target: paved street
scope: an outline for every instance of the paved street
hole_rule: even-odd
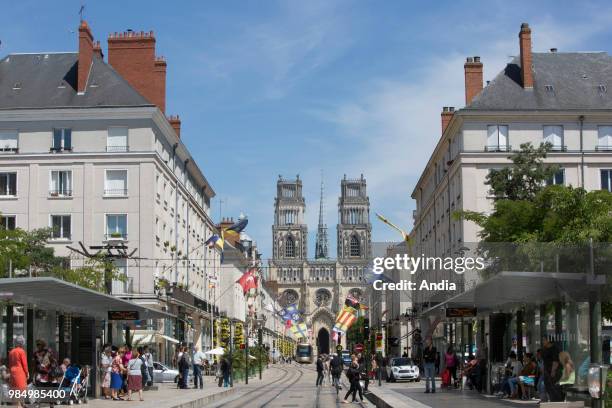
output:
[[[308,366],[292,364],[290,365],[277,365],[268,370],[266,379],[261,382],[254,380],[247,386],[240,387],[239,391],[229,397],[207,407],[215,408],[268,407],[306,408],[350,406],[341,403],[342,393],[347,391],[346,385],[337,397],[335,389],[327,384],[320,388],[315,387],[316,375],[313,364]],[[371,403],[366,402],[362,404],[351,404],[353,406],[374,407]]]

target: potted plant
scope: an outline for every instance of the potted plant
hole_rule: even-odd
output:
[[[110,237],[114,239],[118,239],[123,237],[123,234],[120,232],[112,232],[110,235]]]

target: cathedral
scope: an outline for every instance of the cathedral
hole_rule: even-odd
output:
[[[327,227],[324,222],[323,183],[321,187],[321,193],[319,209],[319,221],[316,235],[315,258],[308,258],[308,228],[305,222],[306,203],[302,191],[302,181],[298,176],[294,179],[286,179],[280,176],[277,182],[277,192],[274,204],[274,222],[272,227],[273,247],[272,258],[269,262],[268,282],[276,288],[280,303],[284,306],[294,303],[298,305],[312,334],[310,341],[318,354],[328,353],[336,346],[331,337],[336,314],[343,304],[349,293],[359,299],[364,299],[367,287],[365,276],[366,269],[371,258],[371,227],[369,213],[369,200],[366,190],[366,181],[362,174],[359,179],[348,179],[345,175],[340,184],[340,195],[338,203],[337,246],[337,259],[330,258],[328,251]],[[340,342],[345,346],[345,339],[341,337]]]

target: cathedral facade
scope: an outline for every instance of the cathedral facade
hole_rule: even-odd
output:
[[[345,175],[340,184],[340,196],[338,201],[337,256],[335,260],[328,255],[327,228],[324,222],[323,185],[321,187],[321,197],[314,259],[308,257],[308,228],[305,222],[306,203],[302,191],[302,181],[298,176],[294,179],[286,179],[279,176],[277,183],[277,192],[274,204],[274,222],[272,227],[273,245],[272,258],[269,262],[269,272],[268,279],[277,289],[279,302],[283,305],[294,304],[298,305],[312,334],[309,340],[318,353],[329,353],[336,344],[332,339],[332,330],[337,312],[343,305],[346,298],[349,293],[359,299],[364,299],[367,288],[365,277],[366,269],[371,259],[371,227],[369,213],[369,199],[367,194],[365,178],[361,175],[359,179],[347,179]],[[345,339],[341,338],[341,343],[346,346]]]

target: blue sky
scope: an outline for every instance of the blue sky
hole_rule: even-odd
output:
[[[250,215],[249,233],[258,243],[265,258],[270,256],[273,201],[278,174],[291,178],[299,173],[304,182],[312,253],[317,220],[320,174],[324,171],[331,254],[335,253],[335,229],[340,178],[345,174],[356,178],[363,172],[368,182],[372,213],[378,211],[409,230],[414,206],[410,194],[440,134],[440,111],[442,106],[464,106],[463,62],[466,56],[481,55],[487,79],[491,79],[518,50],[518,32],[522,21],[531,23],[534,51],[544,51],[556,46],[560,51],[597,50],[610,51],[612,40],[612,8],[604,2],[527,2],[487,1],[480,2],[336,1],[233,1],[213,2],[185,1],[86,1],[85,17],[105,49],[107,33],[128,29],[156,31],[157,53],[168,60],[167,113],[182,116],[182,137],[218,194],[213,204],[213,217],[219,219],[219,198],[224,199],[223,216]],[[0,7],[0,57],[12,52],[76,51],[79,1],[4,1]],[[372,218],[374,239],[378,241],[397,239],[395,233]]]

